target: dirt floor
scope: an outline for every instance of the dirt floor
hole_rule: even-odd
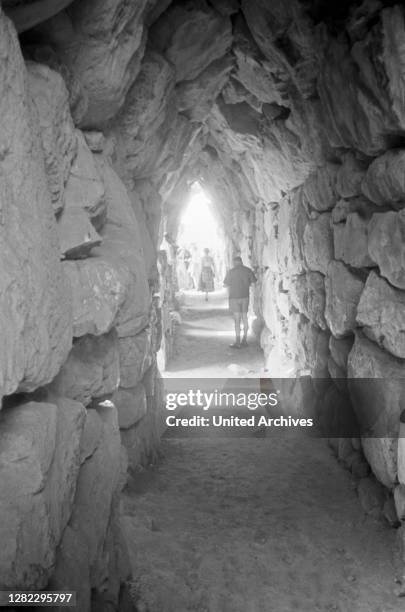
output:
[[[250,341],[248,347],[243,349],[233,349],[228,346],[234,342],[234,327],[232,317],[229,313],[225,291],[218,291],[209,295],[209,301],[205,302],[198,292],[189,291],[183,294],[182,305],[182,323],[176,343],[175,353],[165,374],[166,378],[213,378],[251,376],[259,373],[263,365],[262,353],[254,342]]]
[[[277,438],[207,437],[187,439],[163,439],[160,464],[138,472],[131,480],[124,496],[124,525],[130,544],[131,565],[134,575],[133,594],[140,612],[404,612],[404,599],[396,599],[392,555],[395,531],[365,516],[361,509],[349,474],[340,466],[323,440],[302,436],[298,438],[284,435]],[[231,364],[249,371],[260,366],[260,350],[255,347],[229,354],[229,338],[225,334],[231,323],[223,309],[207,310],[204,303],[199,311],[197,298],[193,298],[192,307],[185,319],[178,355],[171,366],[170,376],[190,375],[187,365],[202,376],[217,365],[215,376],[227,374]],[[212,348],[202,350],[201,337]],[[225,335],[212,335],[220,329]]]

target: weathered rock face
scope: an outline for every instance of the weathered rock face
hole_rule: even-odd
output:
[[[270,377],[310,375],[329,385],[324,420],[345,400],[351,400],[360,423],[370,424],[382,435],[336,445],[353,474],[364,479],[360,495],[380,512],[380,489],[369,475],[365,455],[377,480],[395,491],[397,512],[402,513],[403,449],[395,441],[404,394],[405,190],[403,136],[405,128],[403,59],[405,43],[403,6],[390,3],[365,3],[359,19],[348,6],[339,13],[311,1],[219,0],[213,1],[125,0],[60,0],[54,3],[4,2],[22,37],[19,42],[13,25],[0,11],[0,256],[0,280],[0,396],[43,389],[44,396],[7,398],[0,414],[0,463],[14,508],[11,514],[0,496],[1,532],[0,573],[7,588],[71,588],[78,591],[80,610],[119,609],[119,583],[125,579],[125,551],[120,540],[118,500],[127,458],[132,467],[154,458],[161,429],[162,388],[155,360],[163,336],[163,355],[169,357],[173,330],[170,310],[174,300],[174,268],[162,246],[162,216],[175,233],[191,181],[199,179],[215,201],[230,253],[238,250],[259,275],[253,305],[261,325],[261,340]],[[374,380],[365,391],[362,378]],[[18,472],[10,478],[18,454]]]
[[[72,330],[70,292],[59,261],[58,247],[51,195],[49,189],[42,143],[49,135],[41,139],[39,127],[40,121],[28,89],[27,74],[18,45],[16,35],[9,21],[0,15],[1,60],[0,65],[1,99],[2,133],[0,163],[0,207],[1,259],[3,268],[0,284],[0,334],[4,348],[0,361],[0,395],[10,394],[16,390],[32,390],[52,380],[66,358],[71,346]],[[35,77],[31,71],[31,81]]]
[[[32,62],[27,63],[29,93],[32,99],[36,109],[40,127],[40,135],[44,156],[46,173],[53,207],[56,214],[64,208],[64,188],[69,176],[70,170],[77,151],[77,139],[69,107],[68,92],[64,81],[60,75],[45,66]]]
[[[390,204],[394,204],[403,200],[405,193],[404,171],[405,165],[405,150],[398,149],[389,151],[380,157],[376,158],[370,165],[362,182],[362,191],[367,198],[378,205]]]
[[[381,349],[374,343],[358,334],[352,351],[349,356],[348,369],[349,377],[354,379],[350,381],[351,391],[355,400],[354,405],[360,421],[370,433],[376,437],[363,438],[363,446],[367,458],[377,478],[387,486],[392,487],[395,482],[397,471],[397,437],[405,390],[403,382],[405,374],[405,367],[404,362],[391,356]],[[357,378],[368,380],[356,383]]]
[[[113,398],[114,405],[117,407],[118,415],[118,422],[121,430],[127,430],[134,426],[140,419],[146,415],[147,411],[147,401],[145,389],[141,382],[137,386],[130,390],[119,389],[116,393]]]
[[[374,263],[368,251],[368,241],[369,221],[363,218],[356,212],[349,212],[343,220],[343,223],[333,223],[334,241],[334,248],[335,258],[355,268],[372,267]],[[339,206],[342,212],[343,206]]]
[[[333,146],[356,150],[369,155],[375,155],[390,148],[391,135],[400,132],[403,126],[404,117],[397,102],[399,93],[403,87],[403,82],[397,70],[400,59],[403,40],[402,28],[404,21],[402,7],[396,6],[380,12],[380,20],[350,47],[346,41],[334,39],[327,48],[318,83],[318,90],[320,95],[330,142]],[[370,93],[363,95],[363,91],[368,87]],[[377,60],[381,48],[385,50]]]
[[[336,186],[337,174],[340,167],[336,164],[327,164],[326,166],[310,176],[304,184],[303,189],[303,194],[306,200],[306,205],[320,212],[331,210],[335,206],[336,200]]]
[[[223,89],[228,79],[230,71],[232,70],[233,64],[231,56],[226,56],[211,63],[193,80],[187,80],[179,83],[176,89],[177,104],[179,111],[185,112],[190,119],[194,121],[203,121],[207,118],[212,107],[215,101]]]
[[[405,293],[395,289],[387,282],[373,271],[368,278],[357,309],[357,322],[363,326],[363,331],[368,337],[376,342],[387,350],[396,357],[405,358]]]
[[[307,265],[309,270],[315,270],[326,274],[328,269],[329,262],[333,259],[333,240],[331,226],[331,219],[329,213],[325,213],[308,222],[304,231],[304,252]]]
[[[57,226],[57,230],[59,238],[60,248],[62,258],[71,259],[80,259],[87,258],[90,254],[93,247],[100,245],[102,241],[101,238],[91,223],[88,215],[84,209],[80,207],[69,207],[62,212],[58,220]]]
[[[361,195],[362,191],[362,184],[367,168],[367,163],[357,158],[353,153],[349,153],[343,157],[342,164],[338,170],[336,184],[336,192],[343,198],[349,198]]]
[[[184,6],[173,6],[153,25],[151,32],[151,40],[158,50],[163,53],[170,63],[174,65],[176,74],[176,81],[190,81],[198,76],[209,64],[225,55],[232,43],[231,24],[230,20],[211,10],[202,3],[194,9],[192,1]]]
[[[331,331],[337,338],[342,337],[348,334],[353,330],[355,326],[357,306],[364,287],[363,281],[351,273],[345,265],[340,262],[331,262],[328,268],[327,275],[325,280],[326,300],[325,318]]]
[[[97,402],[116,393],[121,376],[119,342],[138,337],[149,324],[156,325],[150,314],[151,298],[147,273],[156,267],[156,251],[143,235],[148,230],[157,242],[160,205],[147,218],[142,207],[132,206],[133,199],[111,165],[112,143],[99,132],[82,132],[74,127],[74,121],[97,125],[117,113],[137,72],[135,20],[142,32],[141,5],[121,11],[113,1],[95,21],[93,10],[99,11],[90,1],[80,14],[59,14],[40,31],[52,49],[30,47],[29,58],[43,57],[48,66],[30,60],[25,66],[12,24],[0,13],[1,46],[0,79],[2,83],[0,163],[0,222],[2,271],[0,285],[0,334],[4,348],[0,362],[0,396],[47,387],[40,395],[6,399],[0,418],[1,526],[1,588],[56,588],[77,590],[80,610],[96,609],[104,596],[118,608],[120,585],[128,576],[119,525],[119,493],[125,481],[126,453],[122,444],[115,405],[99,406]],[[138,415],[132,414],[130,428],[143,421],[140,433],[144,450],[133,461],[147,461],[155,453],[159,435],[155,422],[163,404],[161,394],[149,381],[157,349],[154,330],[148,345],[140,344],[132,365],[137,368],[138,388],[149,387],[139,397]],[[127,67],[115,65],[109,77],[103,70],[120,56],[129,59]],[[119,29],[115,34],[128,48],[111,45],[111,23]],[[139,439],[125,440],[129,452]],[[88,46],[91,29],[97,42]],[[89,110],[85,116],[84,96]]]
[[[54,20],[53,27],[43,26],[42,32],[56,50],[62,62],[74,73],[75,77],[81,84],[87,100],[87,110],[81,120],[81,126],[93,127],[104,123],[115,115],[124,102],[126,93],[138,72],[144,51],[145,41],[142,15],[147,0],[142,0],[129,4],[112,0],[107,2],[88,0],[79,7],[75,5],[66,13],[60,13]]]
[[[324,276],[318,272],[308,272],[308,273],[295,277],[290,288],[291,299],[295,307],[306,316],[309,320],[317,325],[322,329],[326,329],[325,312],[325,285]]]
[[[98,337],[86,336],[76,341],[68,358],[61,370],[51,385],[51,390],[58,395],[74,399],[87,406],[95,398],[101,398],[114,392],[118,386],[120,373],[119,365],[118,340],[116,333],[113,329],[110,333]]]
[[[393,285],[401,289],[405,289],[405,275],[404,271],[405,253],[404,241],[405,223],[405,210],[398,213],[392,212],[374,214],[370,222],[369,231],[369,253],[374,262],[379,266],[382,275]]]
[[[70,170],[70,174],[67,181],[65,192],[65,209],[74,209],[78,208],[84,210],[88,215],[94,226],[99,229],[103,226],[106,212],[105,199],[105,190],[101,175],[97,169],[95,159],[90,150],[82,133],[77,131],[78,148],[76,158]]]
[[[0,418],[1,430],[1,443],[0,447],[2,500],[0,504],[2,552],[0,557],[1,571],[0,585],[4,589],[45,587],[52,573],[57,546],[71,514],[80,462],[80,440],[86,412],[81,404],[60,398],[56,403],[29,402],[16,407],[5,409]]]

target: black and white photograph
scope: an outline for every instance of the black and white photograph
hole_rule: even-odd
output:
[[[405,612],[405,2],[401,0],[0,0],[0,611],[39,610],[86,612]]]

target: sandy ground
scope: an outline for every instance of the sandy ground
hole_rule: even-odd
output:
[[[349,474],[338,464],[323,440],[305,437],[249,438],[208,438],[163,440],[160,463],[136,474],[131,480],[124,496],[124,525],[130,544],[131,565],[134,574],[133,593],[140,612],[404,612],[404,600],[394,597],[394,571],[391,557],[395,531],[363,515]],[[196,355],[198,332],[211,330],[205,338],[212,350],[215,342],[210,333],[230,326],[226,313],[204,311],[200,316],[195,308],[185,323],[178,356],[172,365],[172,373],[177,377],[187,366],[207,377],[206,368],[213,368],[213,359],[218,359],[218,369],[227,376],[229,361],[226,336],[215,337],[218,351],[209,360],[205,349]],[[241,367],[260,366],[260,351],[252,347],[232,358]],[[254,353],[253,362],[249,362],[249,351]],[[198,354],[202,354],[203,363],[199,364]]]
[[[249,376],[260,371],[263,365],[262,353],[254,341],[250,340],[248,347],[240,350],[231,349],[229,345],[234,342],[234,326],[232,317],[229,312],[225,291],[218,291],[209,295],[209,301],[205,302],[202,298],[200,293],[189,291],[184,294],[184,300],[182,310],[182,323],[179,335],[176,341],[175,352],[165,376],[169,378],[217,378],[241,376]]]

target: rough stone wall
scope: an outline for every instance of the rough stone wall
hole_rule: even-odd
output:
[[[204,122],[204,147],[189,163],[218,203],[234,251],[241,252],[246,262],[258,269],[260,280],[254,300],[269,377],[312,377],[329,381],[322,389],[322,410],[332,422],[344,401],[361,423],[372,415],[374,430],[384,437],[331,441],[340,459],[358,479],[359,496],[366,510],[398,526],[404,519],[403,445],[397,438],[404,401],[405,354],[403,350],[404,258],[404,169],[403,56],[405,47],[404,6],[380,2],[353,3],[336,14],[323,3],[249,1],[226,5],[233,18],[232,71]],[[357,379],[375,378],[371,393]],[[398,532],[404,560],[404,526]]]
[[[323,387],[321,409],[333,420],[344,402],[350,403],[359,422],[372,418],[374,430],[384,437],[330,440],[339,458],[357,478],[359,495],[365,510],[398,526],[404,519],[404,446],[397,438],[404,406],[405,354],[403,350],[404,284],[404,205],[405,201],[403,131],[403,55],[405,47],[404,7],[365,2],[331,30],[324,24],[311,22],[300,3],[289,3],[291,13],[279,3],[241,2],[246,22],[238,29],[234,44],[237,68],[211,115],[210,141],[216,152],[209,151],[209,173],[218,197],[231,208],[236,202],[237,214],[229,215],[238,248],[260,268],[260,289],[257,293],[256,309],[263,323],[261,339],[269,377],[307,376],[329,380],[326,394]],[[277,77],[277,88],[271,101],[259,97],[258,79],[253,80],[253,70],[268,95],[268,81]],[[252,232],[246,231],[246,207],[254,218]],[[376,378],[371,391],[356,379]],[[404,561],[404,526],[398,532]],[[255,155],[262,146],[268,155]],[[270,36],[270,16],[275,30]]]
[[[405,519],[405,450],[395,437],[403,408],[405,263],[404,248],[404,14],[403,5],[383,1],[346,4],[338,13],[328,2],[244,0],[179,1],[155,0],[62,0],[49,12],[50,3],[4,0],[0,20],[0,249],[2,268],[0,283],[0,395],[4,397],[0,418],[0,536],[1,588],[69,587],[80,592],[80,610],[117,609],[128,567],[119,529],[119,497],[127,468],[154,457],[160,429],[161,386],[155,356],[169,323],[171,290],[165,282],[166,262],[157,262],[162,203],[176,206],[188,180],[199,178],[214,198],[227,235],[228,245],[259,271],[255,304],[268,371],[272,377],[310,375],[327,381],[324,412],[334,415],[342,396],[351,398],[359,419],[364,401],[390,428],[391,438],[333,442],[339,457],[359,479],[359,494],[365,506],[378,517],[383,511],[394,525]],[[376,391],[360,399],[356,378],[375,377]],[[405,560],[404,527],[398,530]]]
[[[155,459],[162,427],[162,387],[155,356],[160,343],[157,252],[161,197],[153,183],[142,177],[128,176],[118,157],[119,143],[98,125],[114,116],[140,69],[135,58],[142,42],[144,12],[141,6],[126,14],[118,11],[120,3],[112,3],[103,10],[88,1],[81,12],[61,13],[47,23],[44,37],[41,22],[33,37],[19,40],[12,22],[0,11],[0,82],[1,94],[0,189],[0,247],[2,271],[0,285],[0,331],[3,349],[0,359],[0,395],[3,400],[0,415],[0,521],[1,525],[0,586],[5,589],[76,589],[80,611],[123,609],[129,568],[120,524],[120,493],[126,481],[126,470]],[[75,53],[63,49],[71,35],[74,39]],[[99,44],[86,48],[86,34],[95,37]],[[111,28],[115,28],[122,42],[111,41]],[[113,57],[114,50],[123,55],[119,61]]]

